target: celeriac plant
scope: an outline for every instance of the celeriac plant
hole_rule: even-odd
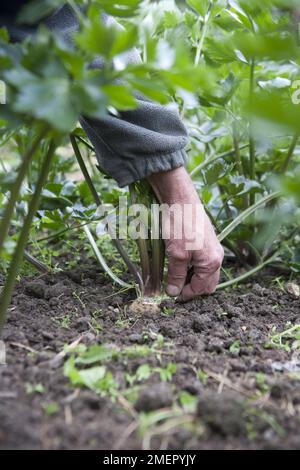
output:
[[[1,129],[1,146],[13,145],[17,160],[13,177],[3,171],[1,178],[3,190],[1,197],[2,213],[0,229],[0,248],[3,258],[11,260],[0,302],[0,323],[2,327],[31,227],[49,230],[47,237],[64,235],[69,228],[85,226],[86,234],[104,270],[123,286],[125,282],[114,274],[103,258],[88,226],[95,218],[95,207],[107,199],[107,181],[100,178],[89,163],[93,150],[82,130],[76,127],[80,114],[102,118],[109,108],[115,112],[135,108],[135,91],[163,103],[175,100],[190,133],[189,168],[200,196],[218,231],[220,240],[245,269],[243,274],[222,284],[219,288],[241,281],[271,262],[282,262],[290,269],[299,271],[298,209],[299,199],[299,149],[298,144],[300,113],[293,97],[293,82],[299,78],[298,2],[281,0],[199,0],[150,2],[146,0],[120,0],[114,3],[104,0],[74,1],[69,2],[77,12],[81,26],[73,49],[63,45],[47,31],[41,30],[35,39],[16,45],[10,44],[5,30],[1,30],[0,59],[0,78],[7,86],[7,104],[0,107]],[[153,295],[161,292],[163,273],[163,243],[137,240],[140,263],[133,263],[121,242],[116,239],[114,244],[132,275],[133,282],[142,294]],[[76,185],[65,178],[73,164],[61,156],[61,149],[70,143],[70,135],[73,150],[86,181]],[[140,65],[127,65],[121,70],[115,68],[113,59],[137,44],[140,49],[143,61]],[[33,1],[23,12],[23,21],[36,21],[50,4],[54,8],[66,2],[59,0],[51,1]],[[118,17],[125,27],[123,32],[104,26],[99,19],[100,9]],[[154,198],[143,182],[130,188],[131,201],[146,199],[150,203]],[[101,56],[107,64],[102,71],[91,69],[87,66],[96,56]],[[82,12],[82,6],[89,8],[86,16]]]
[[[24,182],[29,178],[33,162],[38,160],[38,171],[31,188],[32,196],[29,201],[23,225],[17,238],[15,247],[0,300],[0,327],[3,326],[16,278],[18,274],[34,217],[39,207],[42,192],[58,148],[75,127],[81,114],[95,118],[104,117],[108,109],[123,110],[132,109],[137,105],[133,93],[138,90],[148,97],[167,102],[169,92],[178,88],[177,83],[153,62],[135,65],[127,65],[120,71],[115,68],[113,58],[134,47],[138,37],[138,28],[133,24],[125,30],[105,26],[100,19],[100,10],[122,17],[127,17],[135,14],[141,2],[137,0],[125,0],[114,2],[96,0],[87,2],[75,1],[69,2],[78,15],[81,30],[74,36],[74,47],[69,47],[42,27],[34,38],[28,38],[21,44],[11,44],[5,29],[1,29],[1,78],[7,87],[7,103],[1,107],[2,128],[4,133],[11,131],[11,137],[16,139],[22,126],[26,126],[27,132],[30,137],[22,154],[15,179],[7,195],[0,226],[0,250],[3,251],[20,197]],[[44,6],[49,14],[49,2],[45,1],[40,2],[34,1],[21,12],[22,22],[35,22],[45,13]],[[105,66],[100,71],[87,66],[96,56],[104,58]],[[133,266],[120,243],[116,241],[117,248],[134,274]],[[56,0],[50,4],[53,9],[66,2]],[[86,15],[82,14],[82,6],[88,7]],[[71,135],[72,144],[75,152],[75,137]],[[155,47],[151,53],[155,55]]]

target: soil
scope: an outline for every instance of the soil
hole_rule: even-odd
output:
[[[146,311],[138,315],[131,312],[129,307],[134,293],[114,293],[113,287],[90,259],[84,265],[74,270],[48,274],[24,279],[17,285],[3,336],[7,354],[7,366],[0,366],[0,448],[5,449],[136,449],[144,448],[165,449],[295,449],[300,447],[300,353],[264,347],[275,330],[284,331],[287,323],[300,324],[300,300],[274,282],[275,274],[269,271],[253,279],[250,283],[184,304],[176,304],[173,300],[163,302],[162,312],[154,314]],[[177,368],[170,381],[162,381],[159,374],[155,373],[138,385],[136,398],[112,400],[110,396],[101,396],[86,388],[74,388],[64,374],[64,345],[77,341],[84,345],[107,344],[120,349],[135,345],[153,345],[159,334],[163,336],[160,353],[153,353],[145,357],[129,356],[124,360],[111,361],[108,365],[122,392],[126,387],[126,373],[134,374],[139,366],[146,363],[154,367],[165,367],[170,361],[177,364]],[[177,420],[173,417],[166,427],[145,428],[145,418],[161,409],[169,410],[177,406],[183,391],[193,400],[194,407],[185,411]]]

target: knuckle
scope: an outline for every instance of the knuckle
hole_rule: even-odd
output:
[[[172,259],[179,262],[186,262],[190,259],[190,255],[189,252],[183,249],[181,249],[175,246],[170,245],[167,249],[166,252],[167,255],[169,259]]]
[[[181,262],[188,262],[190,258],[189,253],[187,252],[177,252],[179,253],[175,253],[173,257],[176,261]]]
[[[223,262],[224,254],[223,248],[215,250],[211,255],[208,262],[208,266],[211,271],[216,271],[221,268],[222,262]]]

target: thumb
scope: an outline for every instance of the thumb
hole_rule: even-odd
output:
[[[169,296],[173,297],[178,296],[181,292],[185,284],[187,273],[189,258],[188,253],[181,257],[175,257],[173,256],[169,257],[168,271],[166,292]]]

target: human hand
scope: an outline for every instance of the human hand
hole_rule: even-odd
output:
[[[171,222],[169,236],[165,237],[166,253],[169,261],[166,291],[168,295],[175,297],[182,301],[188,301],[199,295],[213,293],[218,283],[224,254],[223,248],[218,240],[211,222],[204,209],[190,177],[184,167],[151,175],[148,180],[156,194],[160,203],[175,207],[182,209],[181,213],[185,213],[185,208],[189,206],[188,216],[175,218],[173,213],[169,214],[169,221],[163,220],[163,225]],[[192,267],[192,277],[186,285],[188,269]],[[182,232],[182,237],[178,238],[179,232]],[[177,226],[182,223],[182,227]]]

